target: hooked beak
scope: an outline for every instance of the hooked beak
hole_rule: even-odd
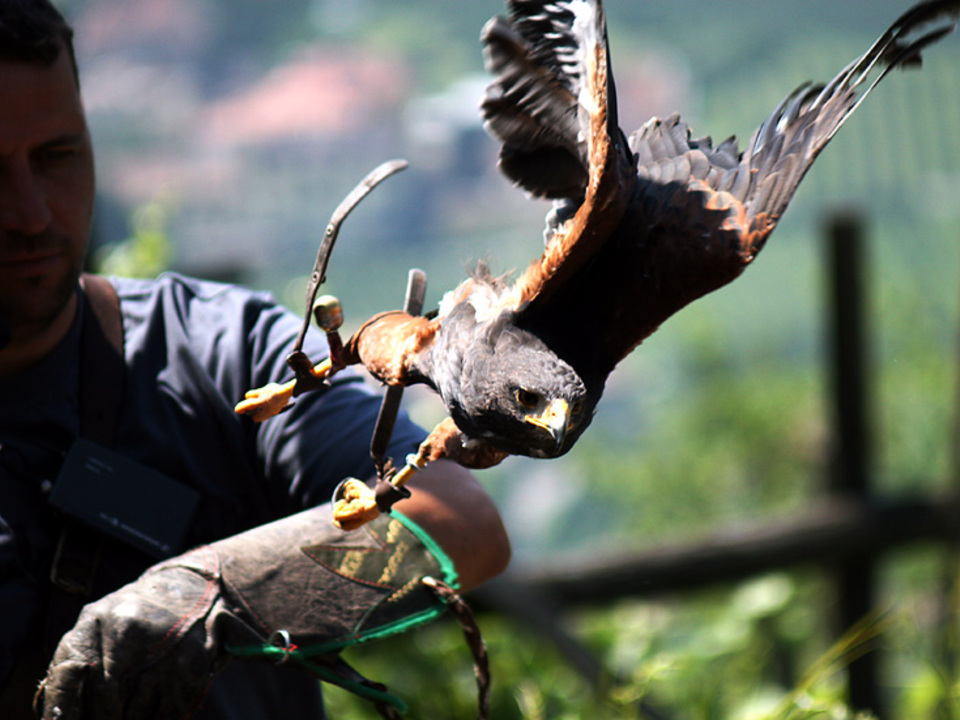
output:
[[[540,415],[530,414],[523,419],[529,423],[546,430],[554,440],[556,449],[561,450],[569,428],[571,415],[568,403],[563,399],[558,398],[551,401],[544,411]]]

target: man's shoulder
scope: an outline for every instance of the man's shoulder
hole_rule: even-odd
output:
[[[186,357],[193,357],[197,365],[218,376],[229,366],[234,373],[246,365],[259,363],[264,354],[272,364],[274,356],[284,357],[298,330],[299,320],[276,302],[269,293],[173,273],[166,273],[154,279],[109,278],[119,296],[127,357],[148,358],[152,365],[164,362],[177,367]]]
[[[161,298],[168,298],[173,302],[185,303],[196,302],[222,302],[226,301],[242,303],[251,302],[259,304],[274,304],[273,296],[266,292],[253,290],[237,285],[208,280],[168,271],[155,278],[145,279],[110,276],[109,280],[115,288],[122,303],[140,303]]]
[[[109,277],[117,292],[126,330],[159,322],[165,326],[172,322],[176,325],[214,327],[248,327],[261,321],[263,317],[281,317],[288,314],[269,292],[252,290],[241,286],[207,280],[171,272],[152,279]]]

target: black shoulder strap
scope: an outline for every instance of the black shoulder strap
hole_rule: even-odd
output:
[[[16,708],[16,717],[25,711],[60,637],[73,625],[82,607],[89,599],[89,592],[98,568],[104,540],[98,533],[69,518],[63,518],[51,571],[49,593],[45,600],[47,606],[39,642],[30,643],[15,663],[11,676],[0,694],[0,716],[7,717],[9,708]],[[117,293],[109,281],[99,276],[84,274],[82,278],[83,323],[81,328],[79,404],[81,437],[109,447],[114,445],[125,375],[122,318]]]
[[[80,436],[109,448],[114,444],[120,405],[122,401],[125,370],[123,355],[123,327],[118,296],[112,284],[102,276],[84,274],[81,280],[83,300],[85,304],[81,343],[79,402],[80,410]]]
[[[81,279],[83,310],[80,347],[79,410],[79,435],[85,439],[106,447],[114,447],[123,392],[124,374],[122,318],[117,293],[107,279],[85,273]],[[54,643],[72,624],[91,590],[97,571],[103,543],[102,535],[69,517],[64,517],[49,577],[54,585],[49,614],[48,634]]]

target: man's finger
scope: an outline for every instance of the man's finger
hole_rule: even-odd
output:
[[[68,660],[52,666],[36,695],[34,705],[35,713],[44,720],[82,720],[83,697],[85,686],[91,674],[96,672],[95,668],[85,662],[74,660]]]

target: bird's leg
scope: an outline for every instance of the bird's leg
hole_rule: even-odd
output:
[[[334,296],[326,295],[317,299],[312,311],[317,324],[326,334],[330,354],[328,358],[315,365],[302,350],[295,349],[286,360],[288,365],[294,372],[295,378],[285,384],[273,383],[245,392],[245,399],[235,406],[235,413],[248,415],[256,422],[261,422],[287,409],[291,399],[305,392],[323,387],[330,377],[345,366],[342,355],[344,345],[338,331],[344,321],[341,303]]]
[[[416,454],[409,454],[406,459],[407,464],[386,481],[392,486],[398,489],[403,488],[406,483],[413,477],[415,473],[424,468],[429,462],[424,458],[423,445],[421,445],[420,451]]]
[[[245,394],[245,399],[235,406],[236,413],[250,416],[256,422],[261,422],[274,416],[287,409],[289,402],[295,394],[295,388],[301,378],[296,378],[285,383],[270,383],[262,387],[249,390]],[[307,362],[309,368],[308,372],[317,382],[322,383],[330,376],[332,366],[329,358],[313,366],[309,366],[309,358]]]
[[[362,526],[390,508],[396,502],[410,495],[405,485],[415,474],[436,460],[447,458],[471,469],[482,469],[496,465],[509,454],[482,443],[468,440],[450,417],[437,424],[415,453],[408,455],[405,466],[395,473],[387,472],[374,489],[359,480],[350,477],[339,485],[334,495],[334,524],[346,530]]]
[[[398,501],[410,495],[410,490],[403,486],[418,472],[435,460],[448,456],[446,450],[453,433],[459,436],[459,431],[451,419],[447,418],[436,426],[415,452],[407,456],[405,466],[398,471],[385,473],[374,489],[354,478],[348,478],[335,490],[333,516],[334,524],[346,531],[362,526],[388,510]]]
[[[405,465],[400,471],[394,472],[390,467],[382,475],[374,488],[355,478],[348,478],[342,482],[334,492],[333,522],[338,527],[347,531],[355,529],[373,520],[382,513],[388,512],[395,503],[410,496],[410,490],[403,486],[413,475],[429,463],[428,457],[434,454],[431,444],[432,433],[420,445],[418,451],[407,456]]]

